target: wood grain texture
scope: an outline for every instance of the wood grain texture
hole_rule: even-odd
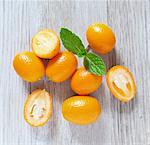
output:
[[[15,1],[0,1],[0,66],[1,70],[0,83],[0,145],[150,145],[150,62],[150,1],[108,1],[110,0],[98,1]],[[95,92],[92,95],[100,100],[103,108],[103,112],[101,117],[96,123],[84,127],[72,125],[63,119],[61,112],[61,105],[64,99],[74,94],[69,87],[69,81],[58,84],[46,81],[46,78],[39,82],[30,84],[23,81],[17,76],[12,67],[12,60],[16,53],[25,50],[31,50],[30,45],[32,36],[38,31],[43,28],[48,28],[53,29],[59,32],[60,27],[64,26],[69,28],[80,35],[85,45],[87,45],[85,34],[86,29],[92,22],[102,22],[107,24],[112,28],[116,35],[117,41],[115,49],[110,53],[108,55],[102,56],[106,62],[108,68],[114,65],[118,64],[127,66],[132,72],[135,77],[137,88],[136,98],[130,102],[126,104],[121,103],[112,97],[108,89],[104,78],[101,87]],[[52,118],[44,127],[38,128],[32,128],[23,120],[23,108],[25,100],[28,94],[36,88],[46,88],[53,96],[53,106],[54,106]],[[82,64],[80,59],[79,66]]]

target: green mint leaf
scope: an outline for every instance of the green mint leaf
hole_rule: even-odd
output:
[[[101,75],[105,75],[106,73],[106,66],[102,58],[93,53],[87,53],[85,57],[84,58],[84,65],[88,71],[96,75],[100,76]]]
[[[69,30],[66,28],[61,28],[60,35],[60,37],[65,48],[69,51],[70,51],[80,57],[82,57],[86,55],[86,53],[87,53],[85,48],[81,40],[77,35],[73,33]]]

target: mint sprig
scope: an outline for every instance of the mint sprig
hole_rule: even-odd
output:
[[[105,75],[106,73],[106,66],[102,58],[95,54],[90,52],[88,53],[85,48],[81,40],[77,35],[73,33],[69,30],[66,28],[61,28],[60,35],[60,37],[65,48],[69,51],[70,51],[75,54],[79,57],[84,57],[84,65],[87,70],[92,73],[99,76],[101,75]]]
[[[105,75],[106,73],[106,66],[102,58],[93,53],[92,54],[91,52],[87,54],[84,58],[84,65],[88,71],[96,75]]]
[[[71,31],[66,28],[61,28],[60,35],[60,37],[65,48],[67,49],[78,56],[78,57],[82,57],[86,55],[86,53],[87,53],[85,48],[82,42],[79,37],[75,34],[71,32]]]

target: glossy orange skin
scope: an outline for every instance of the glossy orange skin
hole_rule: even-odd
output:
[[[75,56],[71,52],[67,51],[62,51],[64,52],[61,52],[51,60],[49,62],[46,69],[46,75],[48,78],[50,80],[54,82],[62,82],[66,80],[72,76],[72,75],[75,71],[77,67],[77,60]]]
[[[45,72],[45,70],[43,62],[32,52],[23,51],[25,52],[18,53],[15,57],[13,61],[13,65],[15,70],[20,77],[24,80],[30,82],[34,82],[39,80],[44,76]]]
[[[109,52],[114,48],[116,41],[115,36],[113,32],[107,25],[98,23],[93,23],[95,24],[90,25],[87,30],[86,35],[88,41],[91,48],[92,48],[96,51],[101,54],[105,54]]]
[[[136,85],[132,74],[131,73],[126,67],[117,65],[117,66],[112,67],[108,72],[106,76],[106,80],[108,87],[109,88],[111,93],[112,93],[114,97],[123,102],[127,102],[134,98],[136,93]],[[123,86],[122,84],[122,88],[115,85],[114,87],[114,85],[116,78],[118,83],[122,82]],[[126,84],[123,83],[124,82],[126,81]]]
[[[96,121],[98,118],[101,112],[102,111],[101,106],[98,100],[92,97],[88,96],[74,96],[65,100],[62,105],[62,112],[63,116],[66,120],[75,124],[81,125],[85,125],[90,124]]]
[[[41,58],[50,59],[57,55],[58,51],[59,53],[60,47],[60,42],[59,38],[56,33],[53,30],[45,29],[40,31],[32,38],[32,49],[35,54],[39,57]]]
[[[80,68],[76,71],[72,77],[71,82],[71,86],[72,90],[78,94],[83,95],[89,94],[97,90],[98,88],[101,84],[102,80],[102,76],[97,76],[89,72],[83,67]]]

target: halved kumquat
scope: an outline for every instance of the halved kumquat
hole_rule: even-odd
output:
[[[51,117],[52,111],[52,96],[47,92],[44,90],[38,89],[34,91],[28,96],[28,97],[25,104],[24,109],[24,117],[27,123],[31,125],[32,126],[36,127],[44,125],[49,119]]]
[[[107,84],[111,92],[114,96],[115,97],[121,101],[123,102],[127,102],[134,98],[136,91],[136,87],[134,79],[131,73],[126,67],[122,66],[115,66],[111,68],[108,72],[106,76],[106,78]]]
[[[41,58],[51,59],[52,58],[59,52],[60,48],[60,41],[56,33],[52,30],[45,29],[40,31],[32,38],[32,49],[35,54]]]

